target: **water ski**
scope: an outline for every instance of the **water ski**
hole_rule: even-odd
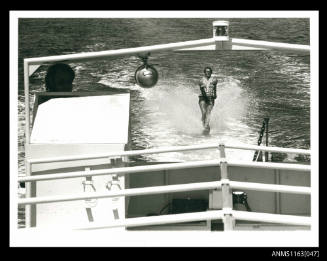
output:
[[[210,133],[210,128],[205,128],[202,132],[203,135],[209,135]]]

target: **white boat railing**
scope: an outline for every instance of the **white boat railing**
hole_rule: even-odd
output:
[[[120,175],[131,173],[140,173],[153,171],[182,169],[191,168],[207,167],[214,166],[220,166],[220,160],[206,160],[204,161],[198,161],[178,163],[170,163],[153,165],[147,166],[125,167],[96,170],[91,170],[79,171],[63,173],[45,174],[41,175],[28,175],[25,177],[21,177],[17,180],[20,182],[25,182],[40,181],[57,179],[74,178],[78,177],[97,176],[113,174]],[[256,168],[260,168],[264,167],[268,169],[277,169],[305,171],[308,171],[312,168],[308,165],[299,165],[283,163],[268,163],[266,162],[262,163],[254,162],[249,163],[237,162],[233,161],[228,163],[229,166],[250,167]]]
[[[134,196],[154,194],[170,193],[177,192],[192,191],[208,189],[216,189],[221,188],[221,182],[214,181],[216,182],[212,182],[190,183],[188,184],[176,185],[156,186],[143,188],[125,189],[118,191],[102,193],[90,192],[92,193],[83,193],[75,194],[71,196],[57,196],[45,197],[29,198],[21,199],[19,202],[20,205],[34,204],[59,202],[92,199],[106,198],[124,196]]]
[[[232,189],[241,189],[263,191],[302,194],[311,195],[311,187],[268,184],[244,182],[240,182],[229,180],[227,166],[240,166],[254,168],[263,168],[301,171],[296,173],[306,172],[311,170],[311,165],[266,162],[255,162],[227,161],[225,154],[225,148],[231,148],[277,152],[303,154],[310,155],[310,150],[294,149],[289,149],[274,147],[250,146],[235,146],[218,143],[217,144],[173,147],[167,148],[129,151],[114,153],[65,157],[38,159],[26,159],[26,177],[19,178],[17,182],[27,182],[26,187],[26,198],[18,199],[18,205],[25,205],[26,209],[26,227],[30,227],[29,224],[30,206],[37,204],[70,201],[101,198],[120,197],[189,191],[202,190],[206,190],[213,191],[218,189],[222,191],[222,210],[211,210],[203,212],[169,215],[164,215],[152,217],[132,218],[117,220],[112,223],[104,224],[92,224],[81,229],[104,228],[126,226],[142,226],[158,224],[179,223],[183,222],[204,220],[223,219],[225,230],[232,230],[235,226],[235,219],[277,223],[282,224],[311,226],[311,217],[307,217],[291,215],[270,214],[238,211],[233,210]],[[71,195],[42,197],[31,197],[31,182],[45,180],[62,179],[76,177],[86,177],[111,174],[120,175],[139,173],[150,171],[204,167],[219,166],[221,171],[221,181],[193,183],[173,185],[157,186],[141,188],[125,189],[118,191],[102,193],[83,193]],[[39,175],[32,175],[31,170],[32,164],[82,159],[103,158],[115,156],[125,156],[193,150],[206,149],[215,149],[220,150],[220,159],[216,160],[211,160],[162,164],[146,166],[124,167],[96,170],[89,170],[87,167],[85,171]]]
[[[207,149],[216,149],[220,147],[218,146],[223,146],[227,149],[257,150],[270,152],[289,153],[308,155],[311,155],[311,150],[299,149],[286,148],[274,147],[269,146],[269,147],[253,145],[227,145],[219,143],[213,143],[209,144],[205,144],[184,146],[175,146],[157,149],[152,149],[136,150],[110,153],[92,154],[72,156],[58,157],[47,158],[31,159],[26,159],[26,162],[31,164],[36,163],[41,163],[69,161],[87,159],[106,158],[120,156],[133,156],[151,154],[155,154],[171,152],[176,152],[196,150]]]
[[[145,217],[141,217],[131,218],[119,220],[114,220],[109,223],[94,223],[87,226],[78,226],[71,228],[74,230],[78,230],[101,229],[107,228],[128,227],[133,227],[146,226],[168,224],[172,224],[190,222],[208,220],[219,220],[224,219],[224,210],[209,210],[211,211],[179,214],[173,214],[157,216]]]

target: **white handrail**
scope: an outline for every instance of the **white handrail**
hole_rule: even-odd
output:
[[[234,149],[253,150],[263,151],[270,152],[290,153],[295,154],[311,155],[311,150],[303,149],[281,148],[283,147],[262,146],[254,145],[225,145],[225,148]]]
[[[265,48],[279,50],[290,50],[304,52],[310,52],[310,46],[308,45],[292,44],[277,42],[273,42],[258,40],[241,39],[237,38],[232,38],[231,41],[233,45],[246,46],[252,47]]]
[[[195,221],[223,219],[225,212],[222,210],[212,210],[205,212],[199,212],[183,214],[174,214],[158,216],[147,217],[131,218],[120,220],[113,221],[109,223],[105,223],[99,224],[95,223],[87,226],[82,227],[78,227],[72,228],[76,230],[97,229],[120,227],[139,226],[154,225],[174,223],[179,223]],[[293,215],[270,214],[255,212],[257,213],[241,211],[236,211],[232,210],[231,213],[235,219],[274,223],[281,224],[311,226],[311,217],[301,217]]]
[[[30,65],[35,65],[44,63],[48,62],[71,61],[80,61],[85,60],[105,58],[113,56],[128,55],[135,55],[144,53],[174,50],[182,48],[204,46],[215,43],[215,38],[210,38],[208,39],[192,40],[188,41],[172,43],[138,47],[110,50],[94,52],[80,53],[52,56],[43,57],[29,58],[23,59]]]
[[[276,223],[294,225],[299,225],[310,226],[313,218],[309,217],[297,216],[293,215],[277,214],[264,213],[254,212],[239,211],[233,210],[232,212],[234,217],[239,220],[254,221],[263,222]]]
[[[199,221],[216,220],[223,219],[225,214],[223,210],[210,210],[210,211],[175,214],[145,217],[128,218],[126,219],[114,220],[109,223],[107,222],[101,222],[103,223],[95,222],[84,226],[82,225],[72,227],[74,228],[69,227],[69,229],[78,230],[100,229],[125,227],[149,226],[154,225],[169,224],[190,222]],[[304,217],[292,215],[276,214],[269,214],[265,213],[255,212],[237,211],[233,210],[230,212],[236,220],[241,220],[262,222],[278,224],[294,225],[311,226],[312,221],[311,217]],[[63,225],[55,229],[67,229]],[[28,230],[33,230],[36,228],[28,228]]]
[[[143,166],[127,167],[114,168],[97,170],[71,172],[39,175],[27,176],[18,178],[18,182],[30,182],[35,181],[59,179],[92,176],[96,176],[114,174],[124,174],[145,172],[177,169],[190,168],[206,167],[215,166],[220,166],[220,160],[206,160],[204,161],[185,162],[179,163],[171,163],[152,165]],[[280,163],[254,162],[247,163],[237,162],[228,162],[228,166],[242,166],[259,168],[280,169],[288,170],[307,171],[311,171],[311,166],[309,165]]]
[[[267,169],[280,169],[287,170],[306,171],[311,171],[311,165],[299,164],[285,163],[265,162],[251,162],[233,161],[228,161],[228,166],[248,167],[257,168],[261,168],[263,167]]]
[[[216,42],[214,38],[209,38],[205,39],[194,40],[179,42],[146,46],[103,51],[82,53],[42,57],[30,58],[23,59],[30,65],[37,65],[48,62],[71,61],[78,61],[94,59],[106,58],[112,56],[129,55],[133,55],[151,52],[167,51],[172,50],[178,50],[184,48],[190,48],[194,47],[207,46],[213,44]],[[286,43],[252,40],[235,38],[231,38],[231,44],[233,45],[255,47],[261,47],[270,49],[287,50],[297,51],[310,52],[310,46],[308,45],[290,44]]]
[[[71,178],[91,176],[107,175],[112,174],[117,174],[117,175],[121,174],[147,172],[151,171],[172,170],[188,168],[206,167],[213,166],[219,166],[219,160],[205,160],[203,161],[186,162],[178,163],[172,163],[151,165],[143,166],[125,167],[105,169],[97,170],[81,171],[62,173],[39,175],[21,177],[17,180],[20,182],[28,182],[35,181],[56,179]]]
[[[213,182],[205,182],[185,184],[158,186],[147,187],[143,188],[123,189],[119,191],[113,191],[101,193],[92,192],[90,193],[75,193],[74,195],[54,196],[42,197],[26,198],[18,200],[18,205],[26,205],[33,204],[50,203],[68,201],[73,201],[89,199],[102,198],[106,198],[124,196],[137,196],[142,195],[157,194],[179,192],[183,192],[191,190],[194,191],[199,190],[203,190],[216,189],[221,187],[221,181],[215,181]]]
[[[73,227],[68,224],[62,224],[50,228],[48,227],[43,227],[40,229],[44,229],[44,231],[50,231],[54,229],[57,231],[74,230],[90,230],[111,228],[126,227],[132,227],[157,225],[166,224],[184,223],[189,222],[199,221],[216,220],[223,219],[225,213],[221,210],[212,210],[208,211],[177,214],[172,214],[156,216],[138,217],[122,219],[113,220],[109,222],[93,222],[83,225],[74,225]],[[37,227],[30,227],[23,230],[30,231],[34,231],[40,228]]]
[[[152,225],[156,225],[176,223],[181,223],[199,221],[215,220],[219,219],[223,219],[225,213],[221,210],[210,210],[212,211],[197,212],[182,214],[173,214],[157,216],[131,218],[119,220],[115,220],[109,223],[95,223],[84,226],[74,227],[73,230],[78,230],[99,229],[107,228],[124,227],[131,227]]]
[[[131,196],[168,193],[201,190],[217,189],[221,187],[222,184],[229,184],[232,189],[241,189],[262,191],[277,192],[289,193],[304,194],[311,194],[311,188],[302,186],[276,185],[270,184],[254,183],[244,182],[240,182],[225,180],[223,181],[205,182],[175,185],[157,186],[142,188],[127,189],[123,189],[119,191],[100,193],[80,193],[72,195],[58,196],[41,197],[33,198],[26,198],[18,200],[18,204],[21,205],[49,203],[68,201],[72,201],[89,199],[102,198],[106,198],[124,196]]]
[[[155,154],[171,152],[186,151],[192,150],[211,149],[218,148],[219,144],[215,143],[213,144],[194,145],[186,146],[176,146],[164,148],[156,149],[133,150],[129,151],[125,151],[105,153],[98,154],[80,155],[75,156],[55,157],[47,158],[31,159],[27,159],[27,163],[28,162],[32,164],[39,163],[44,163],[62,161],[69,161],[85,159],[106,158],[124,156],[133,156],[151,154]]]
[[[136,150],[119,152],[96,154],[82,155],[72,156],[44,158],[32,159],[26,159],[27,163],[34,164],[39,163],[43,163],[63,161],[70,161],[86,159],[105,158],[123,156],[132,156],[150,154],[154,154],[172,152],[187,151],[191,150],[212,149],[217,149],[220,145],[224,145],[228,149],[258,150],[272,152],[277,152],[290,153],[303,154],[310,155],[311,151],[302,149],[283,148],[277,147],[268,147],[252,145],[226,145],[219,143],[214,143],[210,144],[195,145],[185,146],[175,146],[157,149],[152,149]]]
[[[230,186],[234,189],[254,190],[258,191],[275,192],[287,193],[304,194],[311,194],[311,187],[299,186],[279,185],[271,184],[255,183],[247,182],[229,181]]]

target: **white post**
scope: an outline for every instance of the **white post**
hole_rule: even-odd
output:
[[[215,41],[215,50],[231,50],[231,41],[229,37],[229,22],[227,21],[214,21],[213,24],[213,37]]]
[[[97,202],[97,199],[86,199],[85,202],[85,207],[87,215],[89,222],[93,222],[94,220],[92,210],[92,208],[96,206]],[[86,176],[84,181],[82,182],[83,186],[83,191],[86,192],[95,192],[93,183],[92,176]],[[91,168],[89,167],[85,167],[85,172],[88,173],[90,172]]]
[[[209,211],[215,210],[222,209],[222,192],[221,188],[214,188],[216,189],[209,190]],[[207,229],[210,230],[217,230],[212,227],[212,222],[211,220],[207,220]]]
[[[281,194],[280,192],[276,192],[275,195],[275,213],[277,214],[281,214],[281,208],[280,204],[281,200]],[[276,169],[275,171],[274,169],[275,179],[275,184],[279,185],[280,183],[280,170]]]
[[[25,208],[25,227],[27,228],[31,227],[31,219],[32,221],[31,215],[32,211],[31,208],[35,206],[30,205],[26,205]],[[26,198],[30,198],[32,194],[31,190],[32,186],[32,183],[30,182],[26,182],[25,184],[26,192],[25,196]],[[25,159],[25,164],[26,168],[25,173],[26,176],[30,176],[31,174],[31,164],[27,161]]]
[[[221,160],[220,163],[221,172],[222,190],[222,202],[223,210],[227,212],[232,211],[233,207],[233,205],[232,190],[229,184],[230,183],[224,183],[223,180],[228,180],[227,164],[225,152],[225,145],[221,144],[219,146]],[[224,226],[224,230],[226,231],[233,230],[234,224],[234,219],[232,215],[233,214],[224,213],[224,219],[223,217]]]
[[[222,209],[222,188],[216,188],[212,190],[209,190],[209,210],[213,210]],[[216,230],[213,226],[213,222],[215,221],[207,220],[207,226],[208,230]],[[224,151],[220,151],[220,155],[221,157],[225,157],[224,155]],[[214,35],[215,33],[215,28],[214,30]],[[220,144],[219,146],[219,151],[220,149]]]
[[[114,175],[111,175],[112,180],[111,181],[111,185],[108,189],[111,191],[117,191],[121,190],[119,178],[117,174],[112,174]],[[112,201],[112,210],[114,217],[114,219],[119,219],[119,197],[115,197],[111,199]],[[123,166],[121,158],[115,158],[111,159],[111,167],[121,167]],[[126,197],[124,195],[124,203]]]
[[[24,84],[25,106],[25,144],[29,144],[30,142],[30,110],[29,87],[29,66],[28,62],[24,59]],[[27,228],[36,225],[36,205],[29,205],[25,206],[25,225]],[[26,193],[26,197],[30,197],[34,195],[36,193],[35,188],[36,190],[36,183],[34,182],[27,182],[25,183]],[[26,160],[25,161],[25,176],[31,176],[32,166],[31,168],[31,163]]]
[[[30,140],[30,109],[29,102],[30,104],[29,97],[29,66],[27,61],[25,59],[24,62],[24,81],[25,107],[25,143],[29,144]]]

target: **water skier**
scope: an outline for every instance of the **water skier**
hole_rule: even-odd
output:
[[[205,66],[204,71],[205,76],[202,77],[199,81],[199,85],[201,94],[199,96],[199,105],[201,110],[202,116],[201,121],[202,119],[203,128],[204,126],[203,134],[209,134],[210,130],[210,117],[215,101],[217,97],[216,90],[216,86],[218,81],[216,77],[211,76],[212,74],[212,68],[210,67],[206,67]]]

